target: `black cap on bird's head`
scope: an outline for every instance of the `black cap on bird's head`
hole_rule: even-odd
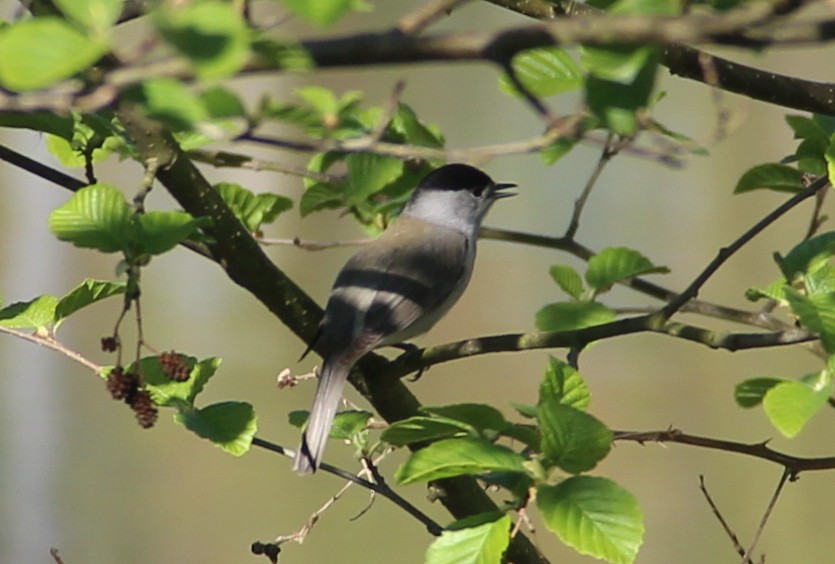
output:
[[[517,186],[516,184],[508,183],[495,183],[487,174],[472,166],[459,163],[455,163],[442,166],[426,175],[418,185],[418,190],[424,191],[429,190],[450,190],[455,191],[462,190],[470,192],[479,198],[488,187],[492,187],[490,194],[496,199],[515,195],[510,193],[501,193],[497,191]]]

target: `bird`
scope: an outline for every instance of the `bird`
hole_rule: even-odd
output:
[[[428,173],[418,184],[399,217],[377,238],[365,246],[349,259],[336,277],[322,320],[303,358],[314,348],[323,358],[313,405],[294,459],[294,470],[301,475],[314,473],[319,466],[347,378],[353,367],[364,355],[377,347],[400,344],[431,329],[450,309],[463,293],[471,277],[476,254],[476,242],[482,221],[497,200],[516,194],[504,191],[517,185],[512,183],[496,183],[484,172],[468,164],[455,163],[442,166]]]

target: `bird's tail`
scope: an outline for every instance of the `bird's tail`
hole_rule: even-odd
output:
[[[344,386],[350,371],[350,367],[337,361],[324,363],[319,379],[314,402],[294,460],[294,470],[301,475],[310,474],[316,471],[321,460],[336,412],[338,408]]]

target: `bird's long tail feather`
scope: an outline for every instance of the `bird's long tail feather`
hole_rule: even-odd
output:
[[[313,406],[294,461],[294,470],[301,475],[315,473],[321,460],[335,415],[339,405],[345,383],[351,368],[339,362],[325,362],[320,376]]]

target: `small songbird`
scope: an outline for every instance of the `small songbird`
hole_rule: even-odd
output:
[[[445,315],[462,294],[469,281],[473,270],[478,233],[483,219],[495,201],[515,194],[501,191],[516,184],[496,184],[483,172],[466,164],[450,164],[439,168],[428,174],[417,186],[399,218],[378,238],[364,247],[349,260],[337,276],[321,323],[311,345],[324,357],[313,406],[294,461],[294,470],[301,474],[314,473],[320,462],[348,375],[356,362],[364,355],[376,347],[401,343],[428,330]]]

